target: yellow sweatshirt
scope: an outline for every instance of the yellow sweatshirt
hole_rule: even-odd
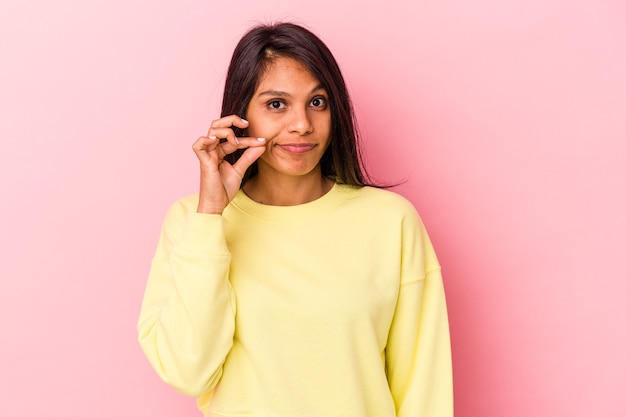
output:
[[[138,325],[139,341],[148,359],[162,379],[182,393],[196,397],[205,416],[224,417],[452,417],[452,375],[447,313],[439,264],[420,219],[410,203],[392,192],[366,187],[358,189],[336,184],[326,195],[310,203],[294,206],[269,206],[256,203],[240,191],[221,215],[196,214],[197,194],[175,202],[166,217],[148,281]]]

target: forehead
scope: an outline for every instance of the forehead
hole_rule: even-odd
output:
[[[266,67],[260,77],[257,92],[261,92],[267,89],[294,90],[305,90],[309,91],[320,84],[319,80],[312,74],[310,70],[299,61],[292,58],[284,57],[277,57],[268,62]]]

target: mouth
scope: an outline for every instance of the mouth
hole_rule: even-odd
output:
[[[304,153],[309,151],[316,147],[316,144],[306,143],[289,143],[285,144],[278,144],[277,146],[289,153],[298,154]]]

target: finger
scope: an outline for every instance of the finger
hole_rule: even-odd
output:
[[[250,147],[245,150],[241,156],[233,166],[233,167],[242,177],[245,172],[265,151],[265,147]]]
[[[201,152],[208,152],[215,149],[220,142],[215,138],[203,136],[198,138],[192,145],[192,148],[196,153]]]
[[[208,137],[200,137],[193,143],[192,148],[194,152],[202,164],[206,164],[213,160],[215,163],[219,163],[219,160],[224,157],[215,151],[220,149],[218,147],[219,142],[217,139],[213,139]]]
[[[208,136],[212,137],[214,136],[220,139],[224,139],[236,145],[238,144],[238,139],[231,127],[234,126],[245,130],[250,125],[248,121],[236,115],[229,115],[213,121],[209,130]]]
[[[248,121],[236,115],[229,115],[231,116],[226,116],[219,119],[213,120],[209,129],[229,128],[233,126],[243,129],[248,127],[249,123]]]
[[[233,152],[238,149],[243,149],[253,147],[264,147],[267,141],[263,138],[242,137],[238,139],[238,143],[234,145],[230,142],[223,142],[219,145],[224,154],[229,154]]]
[[[214,139],[219,139],[221,143],[226,141],[234,145],[238,145],[239,141],[235,134],[231,128],[215,128],[213,127],[209,129],[207,137]]]

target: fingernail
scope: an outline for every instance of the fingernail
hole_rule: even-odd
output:
[[[236,136],[235,139],[234,138],[236,144],[238,145],[239,143],[239,141]]]
[[[258,139],[257,137],[257,141],[261,142],[265,142],[265,138],[263,138],[259,137]]]
[[[212,140],[214,140],[218,138],[215,136],[209,136],[208,138]]]
[[[250,123],[245,119],[241,118],[241,120],[242,122],[248,124],[246,123]]]

